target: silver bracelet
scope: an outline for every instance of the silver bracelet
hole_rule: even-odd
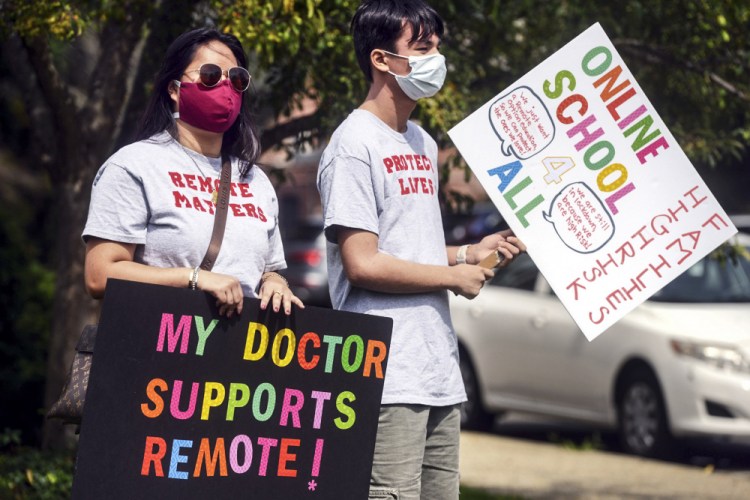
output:
[[[198,275],[200,268],[200,266],[196,266],[193,270],[191,276],[189,284],[190,289],[195,290],[197,287],[197,283]]]
[[[466,244],[459,247],[456,254],[456,260],[457,264],[465,264],[467,261],[467,255],[468,249],[470,245]]]
[[[264,284],[268,279],[272,277],[279,278],[284,284],[284,285],[288,287],[288,282],[286,278],[278,273],[272,271],[270,272],[264,273],[264,274],[261,278],[261,283]]]

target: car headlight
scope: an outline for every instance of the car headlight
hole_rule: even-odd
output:
[[[683,340],[672,339],[670,343],[673,350],[676,354],[693,358],[711,365],[717,368],[739,372],[750,373],[750,362],[738,348],[730,346],[713,344],[706,344]]]

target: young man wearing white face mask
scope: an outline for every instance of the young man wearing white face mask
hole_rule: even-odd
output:
[[[473,245],[446,248],[438,199],[437,143],[418,125],[408,120],[419,99],[437,94],[446,76],[445,57],[438,52],[444,28],[441,17],[422,0],[366,0],[358,8],[351,25],[358,62],[371,86],[364,102],[337,128],[321,158],[318,175],[328,246],[329,285],[334,308],[393,317],[394,327],[387,368],[371,480],[371,499],[458,499],[458,457],[460,410],[465,394],[458,361],[457,341],[450,320],[447,289],[472,299],[494,271],[475,265],[498,249],[507,263],[526,248],[509,231],[492,235]]]

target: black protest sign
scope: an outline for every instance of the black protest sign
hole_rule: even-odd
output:
[[[296,310],[289,316],[260,308],[260,300],[246,298],[241,316],[229,319],[218,315],[214,298],[201,292],[110,279],[103,304],[81,430],[73,494],[76,499],[156,498],[351,499],[366,498],[392,326],[389,318],[310,307]]]

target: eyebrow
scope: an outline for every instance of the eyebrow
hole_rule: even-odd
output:
[[[424,39],[417,39],[410,43],[409,42],[409,47],[423,46],[427,48],[431,48],[435,46],[439,48],[442,44],[442,41],[439,37],[437,44],[433,43],[431,37]]]

